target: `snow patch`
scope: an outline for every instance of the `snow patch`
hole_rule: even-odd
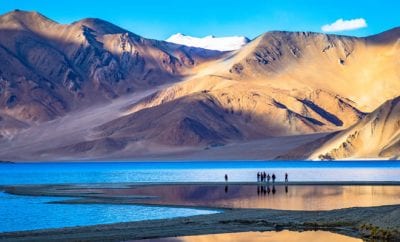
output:
[[[205,49],[223,51],[230,51],[237,50],[247,44],[250,40],[243,36],[220,37],[216,37],[211,35],[201,38],[194,37],[188,36],[180,33],[176,33],[178,34],[173,35],[166,40],[168,42],[192,47],[196,47]]]

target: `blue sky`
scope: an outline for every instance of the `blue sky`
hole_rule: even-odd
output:
[[[399,15],[400,1],[392,0],[343,1],[331,0],[243,0],[239,1],[231,0],[204,0],[198,1],[192,0],[99,0],[95,1],[89,0],[1,0],[0,7],[0,14],[16,9],[27,10],[34,10],[40,12],[48,17],[61,23],[68,23],[87,17],[94,17],[104,19],[145,37],[157,39],[165,39],[171,35],[178,32],[198,37],[209,35],[221,36],[242,35],[253,38],[267,31],[276,30],[301,31],[311,31],[322,32],[321,26],[333,23],[339,19],[347,20],[358,19],[365,21],[367,27],[344,32],[340,31],[332,32],[337,33],[360,36],[375,34],[394,27],[400,26],[400,19]]]

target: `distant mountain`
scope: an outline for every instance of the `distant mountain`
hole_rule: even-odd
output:
[[[304,158],[326,155],[335,158],[357,156],[345,152],[338,146],[329,149],[323,144],[370,118],[381,104],[400,95],[400,79],[398,59],[400,52],[400,29],[396,28],[377,35],[362,38],[305,32],[266,32],[234,52],[225,52],[197,48],[144,38],[99,19],[84,19],[68,25],[60,25],[37,13],[17,11],[0,16],[0,131],[3,137],[0,141],[0,160],[52,159],[98,159],[152,157],[157,153],[173,155],[177,151],[185,154],[194,149],[200,152],[219,150],[222,155],[225,148],[242,155],[251,153],[243,148],[233,149],[229,147],[256,142],[261,152],[290,156],[288,149],[307,144],[309,153],[301,153]],[[374,143],[380,150],[362,155],[385,156],[397,148],[396,137],[383,136],[382,143]],[[270,144],[275,144],[280,152],[269,152]],[[322,138],[317,142],[302,137]],[[386,129],[394,133],[396,125]],[[295,137],[293,143],[286,137]],[[277,146],[279,139],[286,140]],[[242,146],[254,149],[254,145]],[[387,116],[381,114],[379,120]]]
[[[165,41],[186,46],[196,47],[213,50],[224,51],[231,51],[240,49],[250,41],[247,37],[241,36],[225,37],[221,37],[207,36],[203,38],[192,37],[180,33],[176,33],[178,34],[173,35]]]
[[[209,63],[199,70],[197,76],[156,93],[129,108],[125,115],[95,129],[100,136],[121,139],[140,137],[153,142],[169,145],[194,145],[223,144],[261,139],[273,136],[282,136],[308,134],[319,132],[332,132],[344,129],[354,124],[382,102],[399,94],[400,80],[396,66],[399,49],[395,37],[383,42],[375,42],[376,38],[362,38],[299,32],[269,32],[252,41],[241,49],[221,59]],[[383,33],[388,36],[396,35],[396,30],[391,30],[393,34]],[[192,137],[188,143],[184,137]],[[156,124],[149,120],[157,120]]]
[[[26,127],[34,123],[46,121],[62,116],[73,110],[109,100],[131,93],[167,83],[172,83],[180,80],[186,75],[190,74],[192,68],[205,61],[221,56],[220,52],[188,47],[144,38],[105,21],[98,19],[84,19],[68,25],[59,24],[36,12],[29,12],[17,10],[0,16],[0,115],[2,122],[0,126],[0,134],[7,137],[14,130]]]

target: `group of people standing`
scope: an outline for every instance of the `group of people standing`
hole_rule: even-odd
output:
[[[270,182],[270,181],[272,177],[272,182],[275,182],[276,177],[274,173],[273,173],[271,177],[269,173],[268,174],[264,171],[265,172],[258,172],[257,175],[257,181],[260,182],[266,182],[264,181]]]
[[[273,173],[271,177],[269,173],[268,174],[264,171],[265,172],[258,172],[257,175],[257,182],[267,182],[269,183],[272,177],[272,182],[274,183],[276,179],[276,175]],[[285,182],[288,182],[288,173],[285,173]]]
[[[257,182],[267,182],[269,183],[272,177],[272,183],[275,183],[276,177],[277,176],[273,173],[271,177],[269,173],[268,174],[264,171],[265,172],[258,172],[257,175]],[[285,173],[285,182],[288,182],[288,173]],[[228,176],[226,173],[224,177],[226,183],[227,181],[228,183]]]

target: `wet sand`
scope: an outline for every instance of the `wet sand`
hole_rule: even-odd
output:
[[[230,242],[234,241],[239,242],[263,242],[267,241],[272,242],[288,242],[286,241],[295,242],[321,242],[321,238],[323,238],[323,242],[362,242],[362,240],[360,239],[325,231],[305,231],[301,232],[284,230],[282,231],[252,232],[222,233],[224,234],[198,235],[193,236],[173,237],[156,239],[142,240],[136,240],[136,242],[207,242],[211,241],[226,242]]]
[[[258,231],[279,231],[284,229],[296,231],[315,230],[329,231],[359,238],[400,239],[400,205],[389,205],[387,206],[346,208],[324,211],[297,211],[266,209],[221,208],[222,213],[207,215],[202,215],[183,218],[168,219],[100,225],[80,227],[42,230],[21,232],[0,233],[0,241],[69,241],[73,240],[86,241],[117,241],[208,234],[235,232]],[[22,195],[47,196],[65,196],[76,197],[75,199],[63,201],[69,203],[127,203],[127,199],[140,199],[144,201],[149,197],[125,197],[121,194],[111,195],[106,193],[107,189],[126,189],[159,186],[171,186],[171,184],[95,184],[93,185],[42,185],[20,186],[5,186],[0,189],[13,194]],[[308,182],[306,183],[291,183],[287,185],[312,185],[316,186],[327,185],[382,185],[387,186],[399,185],[399,182],[356,182],[349,183],[339,182]],[[173,183],[180,185],[226,185],[226,183]],[[259,183],[228,183],[228,185],[256,185]],[[189,206],[196,208],[210,208],[210,206]],[[183,205],[167,204],[165,205],[184,207]]]

